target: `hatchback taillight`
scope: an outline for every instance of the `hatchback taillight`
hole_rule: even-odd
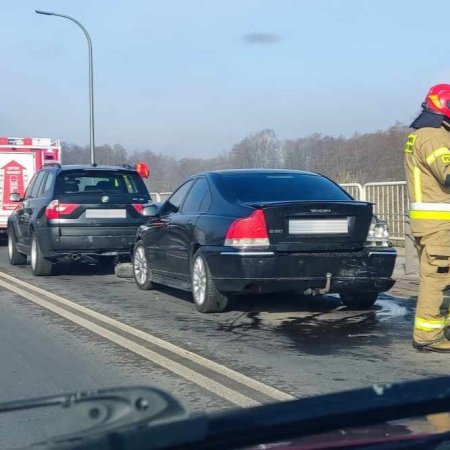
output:
[[[270,244],[263,210],[257,209],[248,217],[235,220],[230,226],[226,234],[224,245],[229,246],[245,248],[246,247],[266,247]]]
[[[80,205],[76,204],[61,203],[57,200],[52,200],[48,205],[45,211],[45,216],[49,219],[58,219],[62,216],[66,216],[72,214],[75,209]]]

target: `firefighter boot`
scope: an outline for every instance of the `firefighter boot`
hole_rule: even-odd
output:
[[[413,347],[417,350],[421,351],[425,351],[441,353],[450,353],[450,340],[444,339],[446,338],[442,338],[440,339],[432,342],[426,343],[418,343],[414,341],[413,342]]]

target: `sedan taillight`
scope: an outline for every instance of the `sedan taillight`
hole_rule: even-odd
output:
[[[243,248],[248,247],[266,247],[270,245],[266,224],[264,213],[262,209],[257,209],[248,217],[235,220],[230,226],[226,234],[224,245]]]
[[[49,219],[58,219],[62,216],[71,215],[75,209],[80,205],[76,204],[61,203],[57,200],[52,200],[48,205],[45,211],[45,216]]]

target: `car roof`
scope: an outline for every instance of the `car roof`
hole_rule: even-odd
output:
[[[66,171],[73,171],[80,170],[84,171],[85,170],[94,171],[96,170],[103,171],[107,170],[114,171],[137,172],[133,167],[126,165],[121,166],[111,165],[92,165],[88,164],[80,165],[82,164],[72,165],[60,165],[54,164],[56,165],[50,165],[50,168],[56,168],[59,172]],[[44,166],[43,168],[49,168]]]
[[[266,174],[270,173],[279,174],[291,174],[306,175],[321,176],[320,174],[313,172],[299,170],[281,169],[269,169],[262,168],[258,169],[230,169],[218,170],[203,172],[202,175],[214,174],[223,175],[244,174],[249,173],[247,174],[257,173]]]

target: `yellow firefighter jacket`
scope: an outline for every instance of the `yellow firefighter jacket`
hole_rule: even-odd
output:
[[[450,230],[450,133],[446,124],[438,128],[427,127],[418,129],[409,135],[405,147],[405,168],[410,204],[410,219],[412,233],[416,236],[422,236],[443,230]]]

